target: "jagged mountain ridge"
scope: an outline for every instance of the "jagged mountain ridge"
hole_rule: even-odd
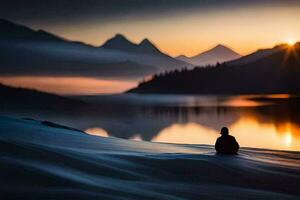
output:
[[[117,34],[112,38],[107,40],[101,47],[102,48],[112,49],[119,50],[134,52],[139,53],[159,54],[163,54],[150,40],[146,38],[141,41],[141,42],[137,44],[132,42],[125,37],[125,36],[121,34]]]
[[[108,77],[130,79],[138,80],[145,76],[164,71],[179,68],[193,66],[189,64],[175,59],[161,52],[147,39],[143,40],[140,44],[133,44],[124,40],[125,37],[117,33],[117,40],[123,41],[124,44],[129,45],[131,49],[101,48],[79,42],[70,41],[42,30],[37,31],[22,25],[17,24],[6,20],[0,20],[0,57],[2,66],[0,69],[0,74],[5,75],[42,75],[69,76],[104,77]],[[107,41],[107,48],[111,44],[112,41]]]

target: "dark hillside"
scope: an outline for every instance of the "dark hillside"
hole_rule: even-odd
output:
[[[151,81],[141,83],[138,87],[127,92],[140,93],[162,93],[185,94],[250,94],[273,93],[283,93],[300,94],[300,43],[298,43],[293,46],[282,46],[280,50],[252,62],[238,65],[231,65],[227,63],[219,64],[215,67],[201,68],[195,68],[192,70],[172,71],[159,75],[155,75]]]

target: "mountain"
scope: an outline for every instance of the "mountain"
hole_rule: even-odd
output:
[[[188,57],[184,55],[180,55],[174,58],[176,58],[176,59],[186,62],[190,63],[191,62],[190,57]]]
[[[102,45],[101,48],[79,42],[71,41],[68,40],[42,30],[34,30],[24,26],[2,19],[0,22],[0,58],[1,62],[0,75],[23,75],[38,76],[42,75],[49,76],[79,76],[101,78],[111,78],[140,80],[142,77],[168,70],[176,69],[186,67],[192,67],[192,65],[175,59],[161,52],[147,39],[138,44],[132,43],[123,36],[119,34]]]
[[[46,32],[42,30],[34,31],[31,29],[25,26],[19,25],[6,20],[0,19],[0,39],[2,43],[4,39],[9,41],[12,40],[19,40],[17,41],[26,40],[33,40],[37,41],[42,40],[48,40],[60,42],[65,41],[65,40],[50,33]]]
[[[260,49],[255,52],[251,53],[252,54],[247,55],[235,60],[229,61],[226,63],[229,65],[238,65],[247,64],[253,62],[262,58],[268,56],[285,49],[286,48],[286,44],[280,44],[282,45],[278,45],[272,48],[264,49]]]
[[[136,51],[137,45],[128,40],[126,37],[120,34],[116,34],[113,38],[107,40],[101,47],[103,48],[112,49],[121,50],[132,51]]]
[[[151,42],[147,39],[145,39],[141,41],[138,45],[139,48],[141,52],[148,53],[158,53],[162,54],[162,52]]]
[[[138,87],[128,91],[134,93],[151,93],[208,94],[268,94],[272,93],[295,94],[300,94],[300,42],[293,46],[285,45],[276,46],[273,49],[261,50],[253,54],[243,57],[236,61],[219,64],[213,68],[196,68],[192,70],[173,71],[160,75],[156,75],[150,80],[146,82],[140,83]]]
[[[188,57],[183,55],[176,57],[176,59],[184,61],[192,64],[198,66],[214,65],[219,62],[220,63],[222,63],[228,61],[237,59],[241,57],[241,55],[240,55],[231,49],[223,45],[218,45],[213,48],[209,50],[192,57]]]
[[[101,48],[118,50],[130,52],[140,53],[149,54],[163,54],[154,44],[147,39],[142,40],[139,44],[136,44],[128,40],[124,35],[120,34],[116,34],[114,37],[106,41],[101,47]]]

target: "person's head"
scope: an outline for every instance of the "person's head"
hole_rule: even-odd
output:
[[[225,136],[229,134],[229,129],[226,127],[222,127],[220,134],[223,136]]]

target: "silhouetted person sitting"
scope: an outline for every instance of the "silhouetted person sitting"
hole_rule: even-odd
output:
[[[237,153],[239,149],[239,145],[236,140],[234,136],[229,135],[229,131],[227,127],[223,127],[221,130],[221,133],[220,133],[222,136],[218,138],[215,145],[215,150],[216,148],[217,153],[222,154],[237,154]]]

